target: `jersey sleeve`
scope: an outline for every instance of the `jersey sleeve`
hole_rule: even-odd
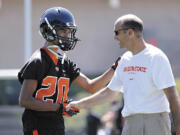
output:
[[[21,83],[22,83],[24,79],[29,79],[37,80],[41,79],[39,78],[41,75],[40,76],[41,72],[41,64],[42,66],[41,61],[40,59],[34,59],[32,60],[31,60],[25,64],[23,68],[22,68],[18,74],[18,78],[20,82]]]
[[[68,63],[67,66],[68,71],[70,78],[71,82],[79,76],[80,72],[80,68],[77,67],[76,64],[75,65],[72,61],[68,60],[67,63]]]
[[[152,71],[153,81],[156,87],[160,90],[173,86],[175,86],[175,82],[171,67],[170,63],[166,55],[165,54],[161,54],[156,56],[155,56],[153,60],[152,67]]]

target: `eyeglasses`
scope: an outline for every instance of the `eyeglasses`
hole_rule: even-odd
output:
[[[115,30],[114,32],[116,36],[120,34],[118,33],[123,30],[127,30],[131,28],[121,28],[123,29]]]

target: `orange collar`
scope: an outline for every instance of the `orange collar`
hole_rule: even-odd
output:
[[[44,47],[41,48],[50,56],[50,57],[53,61],[56,66],[58,62],[58,57],[50,52],[49,50],[48,52],[48,49]]]

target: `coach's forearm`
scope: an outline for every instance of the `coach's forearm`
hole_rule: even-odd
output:
[[[91,92],[89,93],[93,93],[92,94],[100,90],[101,88],[105,87],[106,84],[109,83],[112,78],[112,77],[114,74],[114,70],[111,68],[109,69],[103,74],[95,78],[90,81],[90,86],[91,86],[89,91]]]
[[[171,111],[173,118],[174,123],[176,131],[176,134],[179,135],[180,135],[180,98],[178,94],[177,90],[174,86],[172,87],[171,87],[164,89],[164,91],[169,101]]]
[[[103,88],[103,89],[99,91],[93,95],[82,99],[80,101],[79,100],[77,104],[77,108],[86,108],[94,106],[100,104],[106,103],[106,102],[114,100],[115,96],[119,93],[117,92],[112,91],[108,88]]]

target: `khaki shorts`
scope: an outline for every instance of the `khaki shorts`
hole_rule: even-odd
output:
[[[126,117],[125,123],[124,126],[122,133],[122,135],[171,135],[171,124],[170,120],[169,115],[168,113],[157,113],[153,114],[138,114]]]

